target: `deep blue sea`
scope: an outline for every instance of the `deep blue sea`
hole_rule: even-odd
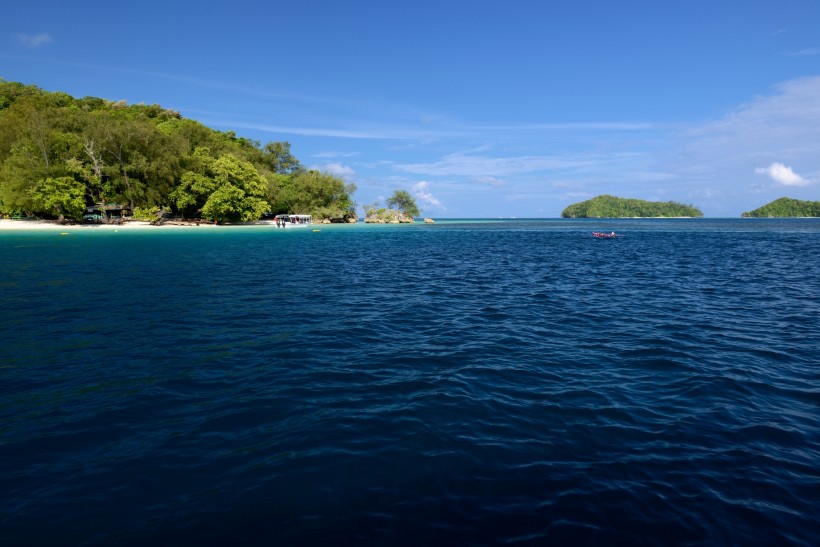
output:
[[[557,220],[445,221],[430,225],[335,225],[299,230],[252,227],[209,227],[149,231],[0,232],[0,541],[4,545],[688,545],[820,545],[820,219]],[[614,230],[624,237],[599,241],[592,230]]]

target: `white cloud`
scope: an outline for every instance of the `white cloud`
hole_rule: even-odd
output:
[[[724,214],[734,209],[738,213],[756,208],[767,200],[778,198],[783,188],[796,188],[810,185],[820,178],[820,157],[817,153],[817,144],[820,140],[820,77],[807,77],[784,82],[774,87],[770,93],[757,97],[719,118],[705,123],[682,128],[675,139],[670,141],[666,154],[660,157],[657,167],[664,171],[677,174],[677,180],[669,181],[694,197],[700,189],[708,188],[721,190],[714,197],[695,202],[708,215],[718,211]],[[800,175],[785,166],[784,158],[792,165],[799,165]],[[751,172],[766,175],[756,182],[748,176]]]
[[[784,165],[784,164],[776,162],[765,168],[756,168],[755,172],[759,174],[765,174],[780,184],[786,186],[804,186],[809,184],[809,181],[793,171],[790,167]]]
[[[343,178],[351,178],[355,176],[355,171],[348,166],[337,163],[331,163],[323,166],[322,170],[333,175]]]
[[[33,49],[37,49],[53,40],[52,39],[49,33],[29,34],[21,33],[16,35],[17,42],[22,46]]]
[[[446,210],[440,200],[433,196],[429,189],[429,183],[426,181],[421,181],[413,185],[412,190],[413,194],[422,204],[435,209]]]
[[[432,176],[504,177],[511,175],[546,170],[577,168],[590,165],[591,160],[566,157],[534,156],[500,157],[487,157],[457,153],[453,153],[443,157],[440,161],[428,163],[402,164],[396,166],[397,170],[418,174]]]

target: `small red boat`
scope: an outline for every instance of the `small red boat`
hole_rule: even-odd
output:
[[[618,237],[614,231],[609,233],[601,232],[592,232],[592,236],[599,238],[614,238]]]

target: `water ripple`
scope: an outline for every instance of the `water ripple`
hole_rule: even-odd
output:
[[[0,243],[3,256],[0,295],[16,312],[2,321],[3,362],[0,366],[1,533],[12,543],[398,544],[578,543],[669,544],[817,544],[820,444],[818,347],[820,271],[817,222],[743,221],[608,221],[628,237],[603,243],[587,236],[599,221],[487,222],[401,227],[327,227],[320,234],[246,231],[153,235],[87,235],[56,243],[38,235]]]

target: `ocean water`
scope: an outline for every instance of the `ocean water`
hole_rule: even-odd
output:
[[[414,226],[321,226],[321,231],[234,227],[141,232],[0,233],[0,543],[10,545],[429,545],[657,544],[669,545],[820,545],[820,220],[693,219],[689,220],[564,220],[450,221]],[[625,237],[607,241],[590,237],[593,230],[615,230]]]

